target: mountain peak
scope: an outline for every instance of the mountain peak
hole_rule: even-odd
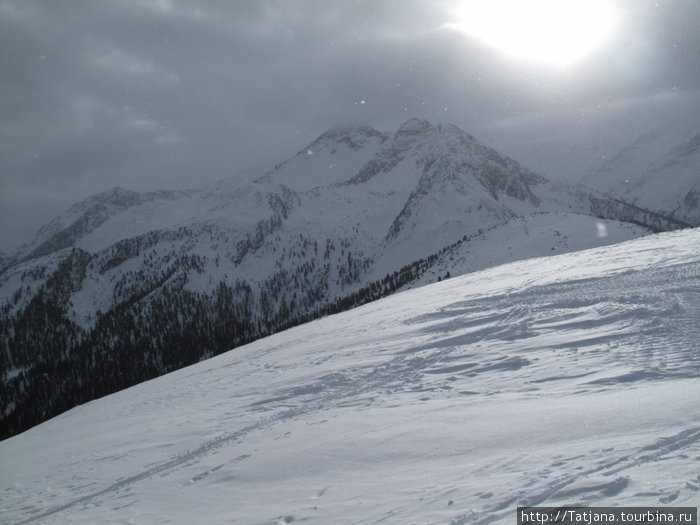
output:
[[[361,124],[343,124],[332,127],[321,135],[302,151],[300,154],[304,155],[311,151],[312,153],[330,146],[334,147],[341,144],[346,146],[353,150],[359,150],[368,143],[385,141],[387,136],[379,131],[369,126]]]
[[[117,186],[116,186],[111,189],[100,193],[95,194],[83,200],[71,207],[70,211],[77,211],[82,212],[98,204],[115,204],[120,206],[129,205],[139,198],[140,193]]]
[[[342,138],[345,136],[362,135],[367,135],[372,136],[381,135],[381,133],[368,125],[356,123],[348,123],[336,125],[330,128],[320,136],[331,139]]]
[[[396,135],[403,135],[408,134],[413,135],[420,134],[432,128],[432,124],[428,120],[416,118],[411,118],[404,123],[397,129]]]
[[[398,129],[394,137],[394,149],[399,150],[403,150],[418,142],[424,142],[428,136],[432,139],[426,142],[431,144],[431,147],[441,147],[454,148],[457,143],[459,148],[470,147],[471,144],[478,143],[477,139],[454,124],[432,124],[428,120],[416,118],[411,118],[402,124]]]

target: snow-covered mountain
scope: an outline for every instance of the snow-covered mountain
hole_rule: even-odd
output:
[[[412,288],[428,284],[447,277],[464,274],[489,268],[499,264],[548,255],[580,250],[597,246],[603,246],[620,242],[639,235],[639,226],[629,223],[602,220],[592,221],[589,216],[559,212],[541,213],[513,219],[462,240],[441,251],[437,259],[426,272],[405,287]]]
[[[439,276],[491,266],[509,260],[598,245],[683,226],[680,222],[575,186],[554,183],[483,144],[459,128],[411,118],[391,135],[361,126],[334,127],[291,158],[247,184],[233,177],[199,190],[142,194],[118,188],[92,197],[76,205],[41,230],[36,238],[11,258],[0,275],[0,378],[0,394],[5,435],[22,429],[74,405],[189,364],[298,323],[387,295],[412,282],[424,282],[437,272],[426,274],[440,260]],[[560,242],[558,223],[576,233],[576,242]],[[502,234],[511,230],[520,236],[515,250]],[[541,223],[545,213],[557,220],[549,229]],[[616,232],[609,239],[598,232]]]
[[[696,226],[700,225],[700,134],[695,135],[674,143],[669,143],[669,137],[658,134],[648,134],[641,137],[609,159],[588,171],[582,179],[583,184],[646,209],[650,209]]]
[[[604,158],[601,162],[593,166],[583,174],[581,182],[604,193],[617,192],[621,191],[640,176],[647,169],[650,164],[662,156],[678,142],[661,133],[645,133],[617,152]]]
[[[214,358],[76,408],[0,444],[0,520],[15,523],[447,523],[456,524],[515,523],[517,506],[697,506],[700,485],[696,460],[700,454],[700,358],[698,343],[700,336],[700,228],[655,235],[607,247],[508,264],[404,292],[267,337]]]

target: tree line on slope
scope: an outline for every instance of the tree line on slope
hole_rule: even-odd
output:
[[[187,271],[203,271],[202,260],[188,255],[171,261],[171,266],[141,282],[140,288],[117,294],[125,300],[113,308],[98,314],[93,329],[85,330],[66,315],[71,295],[79,286],[92,256],[75,248],[29,302],[15,315],[9,315],[10,305],[5,305],[0,324],[0,395],[0,440],[12,436],[78,405],[189,365],[265,336],[328,315],[338,313],[389,295],[424,274],[438,260],[438,254],[421,259],[339,298],[329,300],[329,265],[306,261],[293,271],[282,269],[261,283],[259,289],[241,280],[230,283],[221,280],[212,293],[187,290]],[[336,276],[345,285],[358,283],[369,263],[346,252]]]

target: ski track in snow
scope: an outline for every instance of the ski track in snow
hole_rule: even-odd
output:
[[[77,408],[0,445],[0,523],[184,523],[202,520],[209,523],[471,523],[513,522],[517,505],[696,505],[700,499],[700,410],[700,346],[700,229],[655,236],[608,248],[514,264],[413,290],[261,340],[210,360]]]

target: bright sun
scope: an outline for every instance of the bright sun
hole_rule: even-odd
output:
[[[610,37],[616,24],[616,14],[610,1],[602,0],[462,0],[453,10],[453,21],[446,26],[476,38],[510,58],[558,66],[569,66],[589,55]]]

